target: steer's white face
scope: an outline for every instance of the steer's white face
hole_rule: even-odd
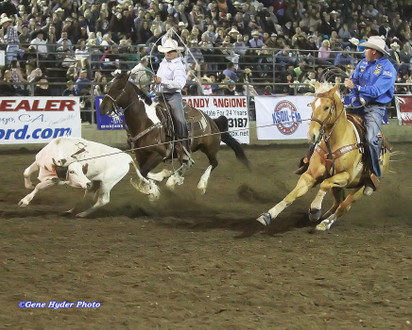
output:
[[[83,173],[82,164],[78,162],[72,162],[68,167],[68,172],[66,184],[75,188],[79,188],[86,189],[91,185],[91,181],[87,178],[85,174]]]

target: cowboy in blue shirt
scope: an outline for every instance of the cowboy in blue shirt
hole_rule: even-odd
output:
[[[385,50],[385,41],[381,37],[375,36],[371,36],[367,42],[360,44],[364,49],[365,58],[357,66],[354,73],[350,79],[345,79],[345,86],[350,89],[349,106],[353,108],[355,114],[359,115],[364,119],[364,123],[366,130],[366,140],[368,153],[371,163],[371,182],[367,183],[364,194],[369,195],[375,190],[381,176],[381,171],[379,163],[379,157],[380,153],[377,135],[386,112],[386,105],[391,102],[394,92],[394,86],[397,73],[389,59],[383,56],[388,54]]]

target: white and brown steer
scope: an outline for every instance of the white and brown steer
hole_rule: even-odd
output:
[[[81,138],[65,137],[61,137],[52,141],[48,144],[36,155],[36,159],[24,172],[24,182],[27,189],[35,188],[31,193],[25,196],[18,204],[21,207],[26,207],[38,192],[49,187],[56,185],[67,185],[77,188],[81,188],[94,194],[94,198],[96,202],[91,208],[76,215],[78,217],[86,217],[97,209],[109,203],[110,199],[110,191],[129,171],[131,163],[133,165],[140,180],[145,185],[139,185],[133,184],[134,187],[143,193],[149,195],[149,199],[154,200],[160,197],[160,193],[158,187],[150,180],[143,178],[130,155],[123,152],[119,149],[95,142],[86,140]],[[31,175],[39,170],[38,178],[40,182],[34,187],[31,179]],[[67,211],[73,213],[74,209]]]

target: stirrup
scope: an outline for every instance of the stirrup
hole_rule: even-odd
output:
[[[372,195],[373,192],[376,191],[380,184],[380,181],[378,177],[373,173],[372,173],[368,179],[367,179],[363,193],[365,196],[369,196]]]

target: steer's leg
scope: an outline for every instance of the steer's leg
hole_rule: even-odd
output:
[[[110,202],[110,192],[113,187],[124,177],[122,176],[117,179],[116,180],[109,183],[106,183],[102,182],[100,187],[101,188],[96,191],[97,200],[95,204],[90,208],[82,212],[77,214],[76,217],[83,218],[89,215],[98,209],[102,207]]]
[[[30,166],[26,168],[23,174],[24,178],[24,182],[26,190],[27,189],[33,189],[34,187],[34,186],[31,180],[31,175],[35,172],[39,170],[39,167],[37,163],[35,162],[33,162]]]
[[[58,184],[64,184],[64,182],[60,181],[58,178],[54,177],[50,178],[48,178],[41,182],[37,184],[32,192],[19,201],[18,205],[21,207],[26,207],[31,201],[38,192],[45,189]]]

